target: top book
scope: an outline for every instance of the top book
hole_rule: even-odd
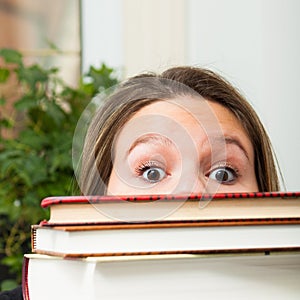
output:
[[[300,220],[300,192],[258,192],[254,193],[218,193],[213,195],[207,194],[173,195],[150,195],[128,196],[71,196],[49,197],[42,200],[41,206],[50,209],[50,218],[41,223],[46,226],[77,224],[92,224],[146,222],[184,222],[199,221],[207,222],[209,226],[214,223],[225,223],[242,222],[246,223],[253,220],[268,220],[272,221],[277,220],[283,223],[292,219]]]

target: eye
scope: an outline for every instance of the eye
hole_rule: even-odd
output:
[[[164,169],[154,162],[147,162],[138,167],[137,170],[138,176],[142,176],[145,180],[151,183],[155,183],[160,181],[166,177],[166,172]]]
[[[160,168],[156,168],[152,167],[145,171],[144,171],[142,175],[144,179],[148,180],[149,182],[154,183],[162,180],[166,175],[165,171]]]
[[[227,167],[219,167],[210,172],[209,177],[209,178],[214,180],[220,183],[225,184],[229,184],[235,181],[238,176],[237,171],[236,172],[233,168]]]

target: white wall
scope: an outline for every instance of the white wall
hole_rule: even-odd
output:
[[[124,65],[123,52],[124,52],[123,45],[123,35],[122,24],[123,20],[122,7],[122,0],[82,0],[82,54],[83,72],[87,71],[90,65],[98,67],[104,62],[111,67],[120,68]]]
[[[286,183],[287,190],[300,190],[300,180],[297,175],[300,164],[300,118],[298,114],[300,107],[298,99],[300,92],[300,18],[300,1],[296,0],[148,0],[83,0],[83,63],[85,71],[90,64],[98,65],[103,61],[109,65],[121,69],[124,75],[131,75],[144,70],[160,70],[170,65],[181,64],[188,64],[211,68],[218,71],[238,87],[252,104],[260,116],[273,142]]]
[[[188,53],[187,64],[206,66],[219,71],[240,88],[243,93],[253,105],[261,117],[272,140],[286,183],[287,190],[300,190],[300,179],[297,175],[300,164],[300,103],[299,99],[300,89],[300,78],[299,74],[300,66],[300,0],[251,0],[247,1],[233,0],[220,1],[216,0],[188,0],[188,23],[187,27],[188,37]]]
[[[124,34],[124,53],[125,57],[124,62],[126,76],[130,76],[145,71],[158,71],[163,70],[173,65],[185,64],[185,10],[186,4],[185,0],[123,0],[123,13],[124,18],[123,22]]]
[[[88,0],[82,0],[82,37],[83,59],[83,71],[87,71],[88,67],[92,64],[97,66],[103,62],[118,69],[123,76],[130,76],[145,71],[155,71],[164,69],[171,65],[185,64],[185,9],[186,5],[185,0]]]

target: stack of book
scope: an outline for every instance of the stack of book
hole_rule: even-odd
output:
[[[50,219],[32,227],[32,254],[24,255],[23,276],[23,294],[25,300],[50,299],[154,299],[197,299],[203,297],[233,299],[300,299],[300,193],[249,193],[205,195],[164,195],[129,197],[100,196],[54,197],[47,198],[42,201],[42,206],[50,209]],[[139,210],[142,206],[149,211]]]

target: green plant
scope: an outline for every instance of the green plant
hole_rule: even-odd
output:
[[[53,195],[67,195],[78,193],[78,189],[74,175],[72,164],[72,145],[73,133],[80,115],[93,96],[103,89],[109,88],[117,83],[114,70],[103,64],[100,68],[90,67],[89,71],[80,78],[78,88],[73,88],[67,85],[60,77],[57,68],[46,69],[37,64],[25,66],[21,53],[11,49],[0,49],[0,56],[4,63],[0,70],[0,88],[13,78],[17,83],[16,95],[18,99],[14,102],[14,107],[18,114],[22,116],[22,123],[15,138],[8,138],[3,136],[3,132],[15,128],[17,120],[5,114],[4,107],[8,101],[0,91],[0,247],[1,267],[6,266],[10,273],[11,278],[5,278],[1,284],[1,289],[10,288],[20,283],[21,277],[22,257],[25,252],[30,252],[30,226],[48,217],[48,211],[40,208],[40,201],[45,197]]]

